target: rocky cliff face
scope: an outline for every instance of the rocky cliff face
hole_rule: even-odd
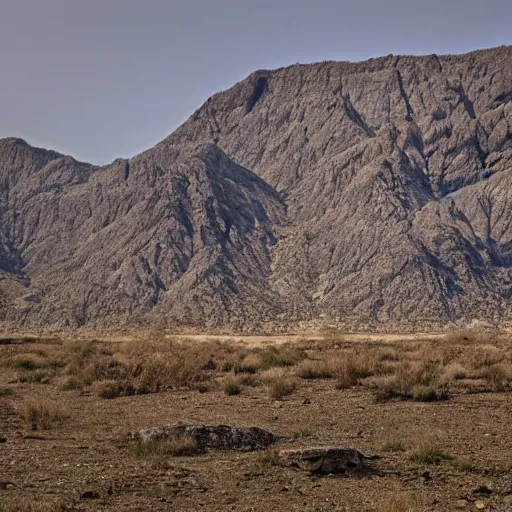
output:
[[[99,168],[7,138],[0,143],[0,311],[5,321],[68,325],[152,321],[210,326],[256,327],[263,322],[307,320],[323,317],[400,324],[474,319],[508,321],[512,288],[512,48],[505,47],[461,56],[388,57],[355,64],[330,62],[257,72],[225,92],[213,96],[167,139],[139,156]]]

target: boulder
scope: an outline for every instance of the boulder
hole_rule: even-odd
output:
[[[276,442],[277,438],[270,432],[257,427],[236,427],[223,425],[217,426],[191,425],[166,425],[139,431],[132,436],[144,443],[154,441],[164,440],[168,438],[177,437],[188,437],[194,440],[200,450],[238,450],[247,451],[260,450],[266,448]]]
[[[281,450],[278,454],[280,464],[286,466],[295,467],[300,469],[309,471],[314,474],[347,474],[361,472],[363,469],[363,462],[366,457],[356,449],[349,447],[330,446],[326,447],[319,447],[289,450]]]

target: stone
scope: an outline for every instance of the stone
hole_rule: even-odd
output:
[[[92,490],[88,490],[81,494],[80,498],[83,499],[96,499],[100,498],[100,494],[97,492]]]
[[[276,442],[277,438],[269,431],[256,427],[237,427],[222,425],[216,426],[194,425],[178,425],[166,425],[139,431],[131,436],[144,443],[154,441],[158,441],[174,437],[189,437],[195,441],[199,450],[232,450],[251,451],[264,449]]]
[[[331,446],[319,447],[289,450],[282,450],[278,452],[278,460],[281,465],[293,467],[308,471],[314,474],[326,475],[327,474],[354,474],[363,470],[363,462],[366,457],[362,453],[352,447]]]

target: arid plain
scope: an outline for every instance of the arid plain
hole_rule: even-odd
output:
[[[169,510],[181,511],[208,510],[258,511],[279,510],[324,511],[404,511],[512,510],[512,442],[509,432],[512,415],[512,358],[511,335],[502,332],[469,330],[431,335],[349,335],[328,333],[285,337],[172,336],[163,332],[127,333],[121,337],[83,335],[4,336],[0,342],[0,511],[48,512],[58,510],[122,511]],[[189,439],[176,438],[144,445],[131,435],[145,428],[177,423],[264,428],[279,437],[277,444],[260,451],[200,450]],[[324,475],[280,464],[279,450],[332,445],[352,446],[368,456],[359,474]]]

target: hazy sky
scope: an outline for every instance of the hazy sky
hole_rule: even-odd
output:
[[[0,137],[19,136],[34,144],[54,149],[94,163],[106,163],[119,156],[128,157],[148,148],[169,134],[213,93],[227,88],[256,69],[325,60],[359,60],[391,53],[402,54],[460,53],[475,49],[512,43],[512,0],[143,0],[0,0]]]

